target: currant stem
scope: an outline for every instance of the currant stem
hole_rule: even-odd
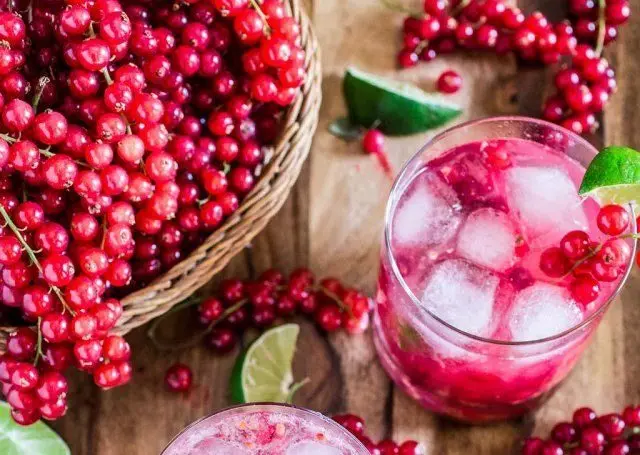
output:
[[[574,263],[570,270],[565,274],[561,277],[562,279],[572,274],[578,267],[592,258],[596,256],[603,247],[606,242],[602,242],[594,248],[590,253],[583,258]],[[613,237],[610,239],[633,239],[637,240],[640,239],[640,234],[629,233]]]
[[[318,290],[325,294],[328,297],[334,301],[338,306],[342,310],[348,313],[350,317],[353,317],[353,314],[351,308],[345,305],[338,295],[334,293],[328,289],[324,287],[320,286]]]
[[[415,54],[420,55],[421,52],[429,45],[429,41],[427,40],[422,40],[416,47],[414,51]]]
[[[285,401],[286,404],[292,404],[295,393],[302,388],[302,387],[311,382],[310,378],[307,377],[303,379],[303,380],[293,384],[292,385],[289,390],[287,397]]]
[[[37,87],[37,90],[34,96],[32,103],[32,105],[34,112],[37,112],[37,109],[42,95],[45,88],[47,84],[51,82],[49,78],[46,76],[44,76],[39,79]]]
[[[33,21],[33,0],[30,0],[27,10],[27,17],[28,23],[32,23]]]
[[[219,318],[209,324],[206,329],[181,343],[177,343],[172,340],[166,342],[159,339],[156,333],[160,324],[167,316],[183,310],[193,305],[201,303],[201,299],[189,299],[184,302],[154,321],[147,332],[147,335],[157,349],[163,351],[176,351],[195,346],[198,343],[220,323],[225,320],[228,316],[241,308],[248,303],[248,299],[244,299],[225,309]]]
[[[105,80],[109,86],[113,84],[113,80],[111,77],[107,68],[103,68],[101,71]]]
[[[264,24],[264,30],[266,35],[269,36],[271,32],[271,29],[268,23],[268,19],[260,7],[256,0],[249,0],[251,5],[256,11],[260,17]]]
[[[41,323],[41,319],[39,316],[37,323],[37,340],[36,353],[35,358],[33,364],[35,366],[37,366],[39,359],[43,356],[42,349],[42,338]]]
[[[106,216],[103,220],[102,224],[103,236],[102,234],[101,244],[100,248],[104,250],[104,246],[106,241],[107,225]]]
[[[23,247],[33,265],[37,268],[41,275],[43,273],[43,269],[33,250],[28,244],[22,235],[21,231],[14,223],[4,207],[0,206],[0,214],[4,219],[7,226],[9,227]],[[50,286],[50,288],[56,295],[65,309],[69,311],[74,316],[75,312],[69,308],[60,289],[55,286]]]
[[[454,16],[458,15],[465,8],[470,4],[471,0],[463,0],[451,11],[451,15]]]
[[[380,0],[383,5],[388,9],[392,11],[408,14],[413,17],[421,17],[420,13],[413,10],[398,3],[394,0]]]
[[[596,47],[595,52],[598,57],[602,54],[604,48],[604,44],[606,33],[606,0],[598,0],[598,6],[599,10],[598,15],[598,30],[597,43]]]
[[[0,132],[0,138],[5,140],[7,142],[12,144],[20,141],[20,138],[15,138],[9,135]],[[40,154],[49,158],[55,156],[56,154],[48,149],[44,149],[38,148]],[[77,165],[84,167],[90,167],[88,164],[81,161],[73,160]]]
[[[106,67],[100,70],[103,75],[104,78],[108,85],[112,85],[113,81]],[[93,26],[93,22],[89,25],[89,29],[88,34],[90,38],[95,38],[96,36],[95,31]]]

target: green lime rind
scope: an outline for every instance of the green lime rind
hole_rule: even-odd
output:
[[[614,203],[619,204],[640,202],[640,152],[627,147],[613,146],[604,149],[595,157],[586,170],[579,192],[580,196],[591,196],[602,204]]]
[[[22,426],[14,422],[11,417],[9,405],[5,402],[0,402],[0,454],[5,455],[70,455],[71,453],[69,448],[62,438],[41,421],[39,421],[29,426]]]
[[[415,86],[410,84],[387,79],[352,68],[348,68],[343,81],[343,90],[349,113],[349,118],[352,123],[367,128],[375,126],[388,135],[409,135],[418,133],[441,126],[460,115],[462,110],[459,106],[446,100],[440,95],[427,93]]]
[[[290,397],[291,388],[294,383],[292,371],[292,365],[297,340],[300,329],[297,324],[285,324],[266,331],[252,343],[245,353],[238,357],[233,369],[230,383],[231,399],[237,403],[266,402],[286,402]]]
[[[246,351],[239,355],[233,367],[230,382],[230,388],[231,398],[232,402],[238,404],[247,403],[246,398],[243,391],[241,375],[246,355]]]

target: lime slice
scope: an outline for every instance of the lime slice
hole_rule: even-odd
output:
[[[257,339],[253,343],[244,354],[239,357],[234,367],[231,379],[231,389],[233,401],[238,403],[261,402],[288,402],[294,385],[292,365],[297,339],[300,329],[297,324],[285,324],[266,331]]]
[[[442,125],[459,115],[462,111],[460,107],[445,100],[441,96],[427,93],[413,85],[382,78],[353,68],[348,68],[343,81],[343,88],[351,123],[368,128],[375,126],[390,135],[409,135],[425,131]]]
[[[8,404],[0,401],[0,454],[5,455],[70,455],[71,453],[68,447],[62,438],[41,421],[39,421],[29,426],[23,426],[19,425],[13,421],[10,415],[10,408]]]
[[[607,204],[612,203],[619,204],[640,202],[640,153],[632,148],[613,146],[604,149],[593,159],[586,171],[578,193],[583,196],[591,196],[601,204]]]

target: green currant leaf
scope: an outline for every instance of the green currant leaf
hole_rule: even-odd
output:
[[[360,126],[352,124],[347,117],[342,117],[335,120],[329,125],[328,129],[331,134],[337,137],[346,141],[354,141],[359,139],[362,135],[362,130]]]

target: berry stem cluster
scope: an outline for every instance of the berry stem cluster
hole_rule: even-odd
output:
[[[606,240],[599,242],[593,241],[587,232],[579,230],[572,231],[563,236],[558,246],[551,247],[543,251],[540,257],[540,268],[543,273],[552,278],[560,280],[568,280],[572,297],[582,305],[587,306],[596,300],[600,294],[601,289],[600,282],[614,282],[622,276],[629,265],[631,258],[631,247],[626,240],[639,238],[638,234],[627,232],[630,224],[630,215],[624,207],[614,204],[601,207],[596,219],[598,227],[603,234],[609,236]]]
[[[593,132],[597,127],[595,114],[602,111],[616,87],[615,73],[602,53],[605,46],[616,39],[619,26],[625,23],[630,15],[629,0],[570,0],[569,5],[571,14],[570,19],[554,24],[538,11],[526,16],[520,9],[503,0],[424,0],[422,11],[409,11],[390,0],[383,0],[384,4],[394,10],[409,13],[403,25],[403,47],[398,56],[398,65],[403,68],[415,66],[421,61],[430,62],[439,54],[448,54],[459,48],[475,51],[493,51],[500,55],[514,54],[519,58],[530,63],[561,66],[555,78],[556,93],[545,100],[542,115],[545,119],[562,125],[578,134]]]
[[[313,274],[306,269],[296,269],[286,281],[283,274],[275,270],[265,271],[257,281],[226,280],[221,283],[215,297],[208,297],[204,299],[188,299],[174,310],[181,311],[194,305],[198,306],[199,321],[206,328],[196,335],[182,342],[160,339],[157,332],[163,318],[158,319],[151,324],[148,335],[156,347],[163,350],[174,350],[192,346],[205,338],[208,346],[218,353],[226,353],[232,349],[244,329],[251,326],[262,330],[273,325],[277,319],[290,317],[298,313],[308,315],[325,331],[332,332],[341,328],[352,334],[363,332],[368,326],[369,320],[370,299],[355,289],[345,288],[336,278],[326,278],[316,283]]]
[[[37,268],[40,274],[44,275],[44,270],[32,248],[28,244],[24,238],[19,228],[14,223],[4,207],[0,206],[0,214],[3,218],[5,223],[5,227],[8,226],[20,243],[23,250],[29,258],[31,264]],[[58,299],[63,306],[64,310],[69,312],[73,317],[75,314],[68,306],[59,288],[54,285],[50,286],[51,291],[55,293]],[[40,336],[39,330],[38,335]]]
[[[613,413],[599,416],[591,409],[586,407],[577,409],[573,414],[571,422],[560,422],[553,427],[547,440],[536,437],[527,438],[524,442],[521,451],[522,455],[571,454],[581,455],[586,454],[627,455],[640,451],[640,406],[628,406],[620,413]]]

